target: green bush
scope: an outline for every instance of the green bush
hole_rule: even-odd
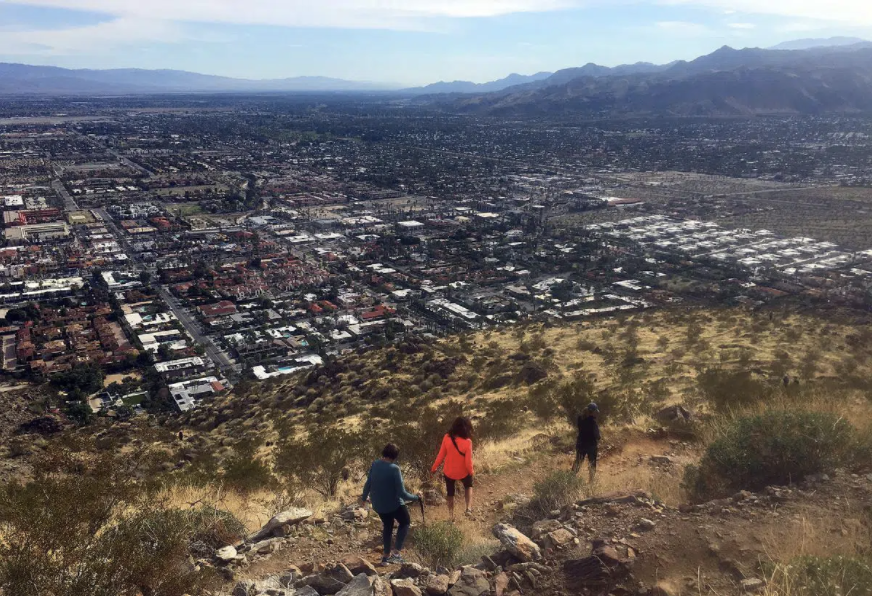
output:
[[[246,441],[237,445],[234,455],[225,460],[223,469],[222,480],[228,485],[244,493],[252,492],[264,488],[274,486],[275,480],[267,463],[260,459],[256,454],[258,446],[257,442]]]
[[[348,478],[351,466],[362,463],[369,455],[368,450],[369,444],[367,436],[360,432],[338,429],[325,432],[320,429],[313,432],[305,439],[298,439],[290,435],[289,431],[283,430],[283,436],[278,445],[275,468],[278,473],[291,483],[311,488],[327,498],[336,496],[341,480]]]
[[[528,506],[531,512],[539,519],[548,515],[551,511],[562,509],[575,503],[578,498],[582,488],[582,482],[578,476],[569,470],[561,470],[551,474],[534,485],[534,495]]]
[[[777,566],[769,571],[770,580],[769,587],[770,593],[794,596],[872,596],[872,565],[870,561],[857,558],[845,557],[822,558],[818,557],[803,557],[792,561],[789,565]]]
[[[437,409],[430,407],[418,408],[402,408],[394,412],[384,432],[379,434],[378,443],[373,449],[380,450],[388,440],[396,444],[400,450],[399,464],[406,471],[421,479],[428,478],[430,469],[439,451],[442,440],[456,417],[463,415],[463,407],[459,402],[451,401]],[[477,429],[474,433],[474,440],[478,436]]]
[[[863,458],[868,457],[859,434],[853,426],[841,417],[828,413],[778,410],[735,420],[721,431],[721,436],[709,445],[699,465],[687,468],[683,485],[695,499],[705,499],[729,495],[738,490],[759,490],[769,485],[782,485],[801,480],[808,475],[832,471],[836,468],[864,463]]]
[[[202,506],[185,513],[185,525],[190,528],[189,535],[189,549],[193,554],[203,557],[210,557],[214,551],[227,545],[235,543],[246,536],[248,532],[246,526],[231,513],[211,506]]]
[[[189,543],[192,527],[187,513],[159,508],[155,495],[144,482],[133,480],[145,469],[138,467],[143,457],[119,461],[108,455],[52,452],[26,483],[10,483],[0,488],[0,593],[22,596],[63,595],[115,596],[201,594],[202,582],[208,578],[189,564]]]
[[[458,560],[464,541],[463,533],[454,525],[448,522],[439,522],[416,529],[413,537],[415,550],[425,565],[431,568],[443,567],[452,568]]]
[[[769,398],[773,395],[773,388],[765,383],[754,378],[749,371],[728,371],[717,368],[712,368],[700,373],[697,378],[697,384],[703,396],[716,411],[724,412],[750,405]]]
[[[475,437],[480,442],[504,440],[511,437],[519,431],[524,421],[524,414],[519,403],[514,400],[504,399],[487,404],[483,417],[478,420],[475,425]]]

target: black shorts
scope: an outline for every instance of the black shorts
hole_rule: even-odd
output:
[[[457,480],[451,479],[446,476],[444,478],[446,486],[446,492],[448,497],[454,497],[456,493],[456,484]],[[465,489],[469,489],[473,487],[474,481],[473,476],[469,475],[463,479],[458,481],[461,482]]]
[[[598,450],[598,446],[576,446],[577,456],[577,464],[580,465],[584,460],[586,456],[590,466],[595,468],[597,464]]]

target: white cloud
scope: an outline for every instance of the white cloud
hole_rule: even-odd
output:
[[[696,0],[657,0],[657,3],[667,5],[684,5],[734,11],[738,13],[782,16],[803,19],[840,22],[846,24],[865,26],[872,25],[872,2],[867,0]]]
[[[756,25],[752,23],[729,23],[727,26],[732,29],[743,30],[748,30],[756,28]]]
[[[96,50],[105,51],[109,49],[153,42],[174,43],[187,38],[179,25],[168,21],[145,19],[118,18],[113,20],[85,26],[63,29],[11,30],[3,31],[0,37],[0,55],[65,55],[86,53]]]
[[[583,0],[146,0],[0,0],[2,2],[96,12],[117,17],[153,19],[156,14],[163,20],[211,23],[256,24],[301,27],[371,28],[378,29],[421,29],[426,27],[425,21],[435,18],[461,18],[492,17],[523,12],[545,12],[584,5]]]

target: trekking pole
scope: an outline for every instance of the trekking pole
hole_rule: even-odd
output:
[[[422,524],[425,528],[426,526],[425,509],[424,501],[423,498],[419,499],[419,504],[421,512],[422,518]]]

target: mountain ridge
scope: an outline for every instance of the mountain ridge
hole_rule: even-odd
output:
[[[453,102],[452,107],[464,111],[504,115],[582,114],[604,116],[654,113],[683,116],[742,116],[767,114],[872,113],[872,43],[797,51],[769,50],[754,48],[737,50],[726,46],[694,60],[676,62],[667,68],[618,76],[580,76],[556,85],[514,87],[495,94],[472,96]]]
[[[34,94],[143,93],[212,92],[315,92],[388,91],[397,88],[393,85],[316,76],[303,76],[278,79],[253,80],[202,74],[182,70],[166,69],[153,70],[132,68],[99,70],[95,69],[68,69],[51,66],[37,66],[14,63],[0,63],[0,94]]]

